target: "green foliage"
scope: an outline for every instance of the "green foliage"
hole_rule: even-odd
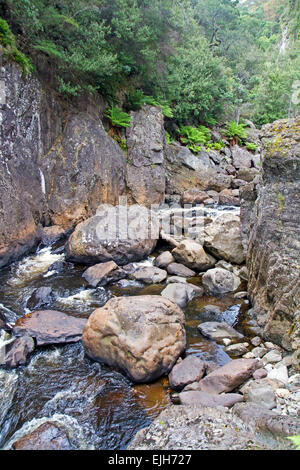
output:
[[[17,49],[15,37],[12,33],[7,22],[4,19],[0,18],[0,43],[3,47],[4,56],[8,58],[13,60],[21,66],[24,75],[33,72],[33,66],[30,60],[21,52]]]
[[[226,129],[226,134],[229,139],[232,140],[236,138],[243,140],[247,138],[247,134],[245,128],[246,127],[242,124],[238,124],[234,121],[232,121],[228,123]]]
[[[197,123],[201,122],[206,123],[222,115],[225,103],[230,99],[230,94],[229,79],[226,71],[222,65],[220,60],[212,55],[206,41],[203,39],[186,44],[184,48],[180,48],[177,56],[170,60],[168,82],[168,96],[170,100],[175,103],[174,109],[174,113],[177,119],[181,123],[189,122]]]
[[[165,133],[166,135],[166,141],[167,145],[170,145],[174,140],[171,136],[169,132],[166,131]]]
[[[210,150],[211,149],[218,151],[219,151],[223,148],[225,147],[225,143],[222,141],[218,142],[216,142],[207,144],[206,147],[206,148]]]
[[[181,126],[178,131],[180,138],[181,142],[187,146],[191,150],[195,153],[197,153],[202,150],[202,149],[209,141],[211,137],[211,133],[210,133],[209,129],[204,126],[197,128],[190,126]]]
[[[287,439],[291,440],[294,444],[296,446],[296,450],[300,450],[300,435],[296,435],[298,436],[287,437]]]
[[[166,100],[156,99],[152,96],[147,96],[140,90],[135,90],[127,95],[127,108],[129,109],[136,110],[140,109],[145,105],[149,105],[157,107],[161,107],[164,116],[169,118],[173,118],[173,112],[169,104]]]
[[[86,91],[101,94],[115,103],[120,91],[127,93],[126,111],[139,109],[145,104],[160,106],[165,117],[175,120],[177,124],[198,128],[200,124],[211,126],[218,122],[248,117],[259,125],[273,120],[295,115],[299,112],[299,107],[292,98],[295,92],[292,85],[299,79],[300,61],[299,49],[300,41],[300,0],[251,0],[242,3],[236,0],[80,0],[50,1],[46,0],[1,0],[0,5],[0,15],[9,22],[0,24],[0,39],[6,56],[20,63],[25,74],[33,69],[28,57],[41,66],[46,61],[40,61],[41,55],[46,55],[55,79],[53,86],[63,95],[72,97]],[[278,52],[282,37],[282,27],[288,29],[288,45],[284,54]]]
[[[246,146],[248,150],[252,151],[256,151],[258,147],[256,144],[248,142],[245,142],[245,146]]]
[[[130,126],[131,122],[131,118],[130,115],[124,112],[119,108],[112,106],[105,114],[105,115],[111,122],[114,127],[122,127],[126,128]]]

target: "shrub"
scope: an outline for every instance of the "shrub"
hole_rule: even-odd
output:
[[[4,56],[12,60],[13,60],[21,66],[24,75],[33,72],[33,66],[29,59],[23,53],[19,51],[16,45],[16,41],[14,36],[9,27],[8,23],[4,19],[0,18],[0,43],[2,44],[4,51]]]

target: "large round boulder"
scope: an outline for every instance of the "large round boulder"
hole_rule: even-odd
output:
[[[159,223],[157,217],[150,210],[143,206],[135,205],[129,207],[125,206],[112,206],[105,204],[99,207],[96,215],[78,225],[68,241],[66,248],[67,256],[71,261],[87,264],[104,263],[109,261],[113,261],[119,265],[124,265],[136,261],[140,261],[149,255],[155,248],[159,234]]]
[[[176,304],[160,296],[138,296],[136,297],[122,297],[110,299],[105,306],[96,310],[89,318],[84,329],[82,341],[86,352],[89,357],[97,361],[119,369],[124,372],[136,383],[145,383],[153,381],[164,374],[169,373],[186,346],[186,336],[184,326],[185,321],[183,312]]]
[[[222,294],[236,291],[239,287],[241,282],[239,277],[238,277],[233,273],[224,269],[220,268],[216,268],[208,271],[203,275],[202,279],[202,283],[206,291],[210,294]]]

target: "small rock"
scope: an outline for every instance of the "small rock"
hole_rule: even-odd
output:
[[[242,339],[244,336],[226,323],[216,322],[207,322],[205,323],[201,323],[198,328],[202,335],[212,340],[217,341],[221,341],[225,338],[234,339]]]
[[[263,356],[263,363],[266,364],[270,363],[273,364],[281,361],[282,359],[282,354],[278,351],[274,349],[274,350],[269,351],[268,353]]]
[[[213,408],[220,406],[229,408],[236,404],[244,401],[243,395],[231,393],[221,395],[201,392],[202,391],[184,391],[179,394],[180,405],[195,405],[204,407]]]
[[[262,343],[262,339],[258,336],[257,336],[253,338],[252,337],[251,344],[256,347],[260,345]]]
[[[243,355],[244,360],[245,359],[254,359],[255,357],[253,353],[251,352],[249,352]]]
[[[261,358],[266,354],[267,354],[267,349],[263,347],[257,347],[251,350],[252,354],[256,357]]]
[[[283,366],[279,368],[273,368],[268,374],[268,378],[278,380],[284,384],[287,384],[289,379],[288,374],[288,370],[286,366]]]
[[[26,364],[30,355],[35,349],[35,345],[34,341],[31,337],[27,336],[23,336],[23,337],[15,339],[13,342],[6,346],[4,361],[0,363],[1,364],[10,369]]]
[[[126,275],[124,271],[119,269],[117,264],[113,261],[109,261],[109,262],[97,264],[87,269],[83,274],[83,276],[86,280],[90,286],[94,287],[107,285],[112,280],[111,277],[113,273],[116,273],[116,276],[113,276],[113,280],[117,281],[123,279]]]
[[[232,341],[228,338],[224,338],[222,341],[222,343],[226,346],[227,346],[231,345]]]
[[[286,389],[280,388],[276,390],[276,395],[280,398],[285,399],[289,398],[290,394],[290,392]]]
[[[157,257],[154,263],[155,265],[156,266],[160,268],[167,268],[168,265],[175,262],[175,260],[171,252],[170,251],[166,251]]]
[[[65,431],[61,429],[55,424],[50,422],[46,422],[37,428],[32,432],[19,440],[12,445],[13,450],[39,450],[37,451],[46,450],[71,450],[72,448],[68,437]]]
[[[242,388],[242,392],[244,396],[245,401],[249,402],[253,402],[258,404],[270,410],[276,407],[276,396],[272,386],[266,379],[259,380],[253,381],[248,384]]]
[[[138,269],[132,274],[132,276],[135,280],[143,282],[147,284],[157,284],[161,283],[166,280],[167,276],[167,272],[166,271],[156,267],[142,267]]]
[[[166,298],[175,303],[182,308],[185,308],[192,299],[198,294],[202,295],[204,290],[200,289],[197,293],[197,287],[187,283],[186,284],[182,283],[172,283],[167,286],[161,293],[162,296]]]
[[[45,310],[43,311],[36,311],[23,317],[18,319],[12,331],[16,337],[29,336],[35,339],[37,346],[42,346],[54,344],[61,344],[77,342],[81,340],[83,329],[87,319],[85,319],[74,317],[58,311]]]
[[[240,357],[247,352],[249,345],[249,343],[237,343],[239,344],[234,344],[226,347],[225,350],[228,355],[235,357]]]
[[[185,386],[194,382],[198,382],[204,376],[205,370],[205,364],[199,357],[195,356],[189,356],[178,364],[176,364],[169,375],[169,379],[170,385],[173,390],[182,390]]]
[[[207,291],[211,294],[222,294],[230,292],[237,290],[240,285],[240,279],[232,273],[226,270],[220,268],[216,268],[208,271],[203,275],[202,280],[203,285]]]
[[[193,271],[185,266],[181,264],[175,263],[171,263],[167,268],[168,273],[172,275],[188,278],[193,277],[196,275],[195,271]]]
[[[183,277],[175,276],[171,276],[167,278],[166,284],[177,283],[182,283],[186,284],[187,283],[187,279]]]
[[[215,393],[217,394],[230,392],[246,382],[253,374],[255,370],[261,368],[261,362],[256,359],[252,360],[242,359],[235,359],[211,373],[199,382],[200,390],[207,393]]]
[[[259,380],[264,378],[267,377],[268,374],[267,371],[263,368],[256,370],[253,375],[253,377],[255,380]]]

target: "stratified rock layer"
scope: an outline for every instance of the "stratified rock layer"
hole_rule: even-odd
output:
[[[256,201],[251,186],[246,186],[242,194],[242,219],[245,242],[248,247],[247,261],[249,272],[249,283],[248,288],[251,300],[254,305],[253,312],[266,338],[290,350],[296,350],[300,348],[300,271],[299,260],[300,238],[300,200],[299,191],[300,169],[300,117],[296,119],[276,122],[263,128],[265,151],[262,163],[262,184],[259,188]]]

